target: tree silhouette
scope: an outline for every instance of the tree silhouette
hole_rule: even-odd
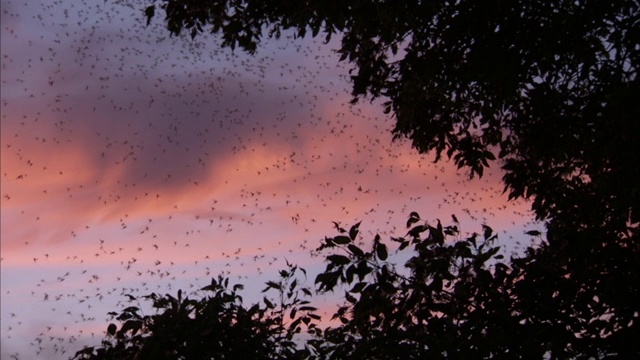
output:
[[[632,358],[640,355],[640,347],[634,340],[639,334],[636,315],[622,316],[627,311],[635,311],[637,304],[627,303],[630,307],[625,310],[615,308],[597,286],[585,287],[583,276],[559,266],[547,243],[529,247],[523,256],[512,256],[506,263],[496,243],[497,236],[489,226],[482,225],[482,234],[474,233],[465,238],[461,237],[458,223],[443,227],[439,221],[433,226],[424,221],[414,211],[406,224],[409,230],[405,237],[390,238],[401,248],[409,251],[410,258],[403,266],[388,260],[388,248],[377,234],[373,240],[369,252],[355,244],[359,223],[348,231],[338,227],[340,235],[326,239],[318,250],[329,251],[327,268],[316,279],[320,291],[331,291],[340,286],[346,287],[345,302],[334,315],[343,323],[340,327],[325,329],[324,352],[330,359],[346,359],[499,358],[553,358]],[[636,261],[622,266],[629,272],[637,271],[637,258],[620,256],[619,260]]]
[[[317,251],[326,256],[327,268],[315,278],[317,292],[344,291],[344,300],[333,316],[334,323],[322,329],[317,322],[320,318],[310,300],[313,295],[310,289],[299,286],[297,271],[306,272],[296,266],[280,271],[280,282],[268,281],[264,291],[277,291],[279,301],[264,298],[263,303],[246,308],[237,292],[243,288],[240,284],[228,289],[228,279],[220,277],[202,290],[212,295],[192,300],[178,292],[178,297],[151,294],[143,298],[151,301],[159,313],[151,316],[139,316],[140,307],[127,307],[118,314],[113,312],[122,325],[109,324],[102,345],[79,350],[73,359],[325,359],[522,358],[580,359],[635,358],[640,356],[636,304],[628,300],[629,308],[617,309],[598,286],[585,287],[582,277],[558,266],[546,242],[530,246],[523,255],[512,255],[507,261],[496,242],[497,236],[489,226],[483,224],[481,232],[462,237],[457,221],[450,225],[430,224],[413,211],[407,222],[407,235],[389,239],[398,246],[398,251],[390,251],[383,239],[376,235],[367,249],[360,244],[359,223],[346,230],[336,224],[338,235],[324,239]],[[620,268],[640,265],[636,260],[623,257],[631,262]],[[294,338],[305,326],[308,336]]]
[[[316,331],[316,321],[320,318],[305,298],[312,294],[310,290],[299,286],[298,272],[305,270],[288,263],[288,269],[280,271],[280,282],[269,281],[264,292],[271,290],[278,292],[278,301],[264,297],[263,302],[244,307],[242,297],[237,293],[244,287],[238,283],[229,288],[229,279],[221,276],[212,279],[210,284],[200,290],[206,294],[195,299],[185,296],[180,289],[175,297],[169,294],[161,296],[154,293],[144,296],[142,300],[151,301],[156,313],[152,315],[141,315],[141,306],[129,306],[119,312],[109,313],[121,324],[110,323],[107,328],[107,335],[100,346],[86,347],[75,354],[74,359],[281,359],[306,358],[311,351],[294,343],[294,336],[301,332],[303,325],[311,334]],[[139,300],[130,295],[130,300],[135,301]]]

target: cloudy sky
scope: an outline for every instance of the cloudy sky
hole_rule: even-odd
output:
[[[265,41],[255,56],[220,48],[216,37],[204,36],[195,40],[167,36],[159,16],[150,27],[144,27],[144,1],[2,1],[1,182],[1,358],[68,358],[85,344],[98,344],[106,329],[108,312],[127,304],[123,294],[174,293],[181,288],[192,292],[209,283],[210,277],[222,273],[247,286],[248,302],[289,260],[310,270],[309,285],[322,266],[322,259],[309,255],[323,237],[335,235],[332,220],[347,226],[362,220],[362,242],[370,241],[375,233],[402,236],[408,212],[417,211],[426,219],[447,221],[456,213],[465,232],[479,231],[484,222],[499,230],[506,249],[513,249],[529,219],[527,203],[506,203],[497,171],[471,181],[447,163],[432,164],[433,154],[419,155],[404,141],[391,142],[392,119],[384,115],[376,102],[349,106],[348,64],[339,63],[333,51],[338,44],[287,38]]]

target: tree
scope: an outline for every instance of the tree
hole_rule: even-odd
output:
[[[220,277],[201,290],[213,295],[196,300],[168,295],[163,297],[153,294],[146,296],[161,313],[141,317],[139,307],[127,307],[116,317],[122,325],[109,324],[101,347],[90,347],[79,351],[73,359],[225,359],[229,358],[274,359],[422,359],[426,358],[537,359],[637,358],[640,354],[640,328],[636,315],[627,315],[611,307],[608,300],[595,291],[596,287],[584,288],[580,277],[559,270],[557,263],[547,256],[539,256],[550,250],[546,242],[529,247],[524,255],[513,255],[507,262],[496,243],[497,236],[489,226],[483,224],[481,234],[461,235],[456,219],[452,225],[430,224],[413,211],[407,222],[408,233],[403,237],[390,237],[399,249],[393,254],[380,236],[376,235],[366,250],[360,243],[360,222],[345,230],[336,222],[337,236],[324,238],[317,251],[325,255],[328,267],[314,279],[318,292],[345,290],[343,303],[332,317],[339,322],[322,329],[314,322],[321,319],[308,299],[314,294],[307,288],[300,287],[296,271],[306,272],[296,266],[280,271],[280,282],[268,281],[264,292],[276,290],[279,302],[263,298],[264,306],[256,303],[248,309],[242,306],[239,284],[228,290],[228,279]],[[293,340],[304,324],[309,336]],[[638,262],[628,266],[640,266]]]
[[[327,238],[318,250],[329,251],[327,269],[315,278],[320,291],[334,291],[342,286],[347,288],[344,305],[333,316],[341,321],[341,326],[324,330],[323,354],[330,359],[421,359],[426,358],[543,359],[637,358],[640,354],[640,347],[636,340],[640,334],[637,315],[621,317],[622,312],[612,307],[595,286],[584,288],[583,279],[561,269],[552,257],[547,256],[548,243],[529,247],[523,256],[512,256],[507,263],[495,243],[497,236],[490,227],[482,225],[482,234],[474,233],[465,238],[461,237],[457,221],[448,226],[430,225],[413,212],[407,222],[408,232],[405,237],[390,238],[402,249],[409,249],[409,260],[402,266],[389,260],[388,248],[376,234],[368,251],[357,245],[358,224],[351,227],[350,232],[338,227],[339,235]],[[640,266],[637,257],[631,266]]]
[[[327,41],[341,34],[340,58],[351,63],[354,102],[363,97],[384,98],[384,111],[395,116],[394,136],[409,138],[419,152],[434,151],[438,161],[444,153],[459,166],[469,168],[471,176],[483,174],[483,169],[498,157],[505,172],[503,180],[510,197],[531,197],[536,215],[540,220],[551,220],[557,231],[595,226],[608,230],[608,237],[627,237],[637,230],[640,219],[640,152],[636,150],[640,130],[638,94],[640,90],[637,74],[640,57],[640,7],[638,0],[588,1],[432,1],[410,0],[399,2],[372,0],[335,1],[165,0],[146,8],[146,17],[151,21],[159,7],[165,12],[167,31],[177,35],[186,30],[194,37],[205,32],[222,34],[222,45],[255,52],[263,36],[280,36],[283,31],[290,30],[298,37],[323,35]]]
[[[301,332],[304,325],[311,334],[316,332],[316,320],[321,318],[315,314],[316,308],[308,305],[309,301],[303,299],[311,294],[310,290],[300,286],[298,272],[305,270],[288,263],[288,269],[280,271],[281,278],[279,282],[269,281],[263,292],[274,290],[279,294],[277,301],[264,296],[263,304],[257,303],[247,308],[242,303],[242,298],[237,292],[244,287],[238,283],[229,289],[229,279],[221,276],[212,279],[210,284],[200,289],[206,294],[196,299],[191,299],[179,290],[176,297],[169,294],[161,296],[154,293],[144,296],[142,300],[151,301],[156,313],[152,315],[141,315],[141,306],[128,306],[119,313],[109,312],[121,325],[108,324],[105,338],[100,346],[84,348],[76,353],[73,359],[95,360],[126,359],[298,359],[307,357],[311,352],[294,341],[294,336]],[[129,295],[130,302],[139,300]]]

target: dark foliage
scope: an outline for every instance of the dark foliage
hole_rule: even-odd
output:
[[[308,301],[301,298],[313,296],[309,289],[300,286],[295,271],[305,271],[294,266],[280,272],[280,282],[268,281],[264,292],[276,290],[279,300],[263,299],[264,306],[257,303],[246,309],[236,291],[242,289],[239,284],[228,290],[228,280],[220,277],[202,290],[211,295],[196,300],[168,295],[162,297],[152,294],[145,298],[151,300],[158,313],[151,316],[139,316],[140,307],[127,307],[116,315],[120,325],[108,324],[106,338],[99,347],[84,348],[73,359],[418,359],[432,358],[489,359],[575,359],[638,358],[640,354],[640,331],[637,308],[640,297],[632,284],[627,288],[612,286],[601,287],[584,281],[593,276],[588,266],[575,271],[566,259],[558,261],[546,242],[528,248],[526,253],[506,259],[496,244],[497,236],[489,226],[482,225],[482,234],[474,233],[465,238],[461,237],[457,221],[450,226],[430,225],[413,212],[407,222],[408,232],[404,237],[391,237],[391,242],[397,244],[399,250],[391,252],[378,234],[366,249],[359,245],[359,223],[346,230],[336,225],[339,235],[326,238],[317,250],[326,256],[327,268],[314,279],[318,292],[344,291],[344,301],[334,313],[332,326],[322,329],[316,323],[320,318]],[[612,276],[624,276],[638,282],[636,269],[640,266],[638,257],[620,254],[615,265],[603,260]],[[307,336],[294,338],[305,326]]]
[[[595,269],[590,266],[576,266],[563,258],[559,260],[546,242],[529,248],[523,256],[512,256],[507,262],[495,243],[497,236],[490,227],[483,225],[483,234],[474,233],[466,238],[460,238],[457,222],[444,228],[439,222],[433,227],[422,221],[417,213],[412,213],[407,225],[410,229],[405,237],[391,238],[402,249],[410,250],[408,261],[403,266],[387,261],[388,249],[377,235],[369,252],[356,245],[354,236],[339,235],[325,240],[318,250],[331,252],[326,270],[317,276],[316,281],[321,291],[332,291],[341,286],[346,287],[345,302],[335,315],[343,325],[324,331],[324,354],[330,359],[422,359],[426,358],[543,359],[635,358],[640,356],[640,345],[634,340],[640,336],[637,310],[640,299],[636,285],[621,288],[614,277],[621,277],[638,283],[637,269],[640,265],[637,255],[617,254],[615,265],[606,261]],[[595,279],[593,271],[610,271],[610,283],[605,292],[595,284],[587,284],[586,279]],[[357,233],[358,223],[349,233]]]
[[[316,329],[315,321],[320,318],[308,301],[303,299],[311,294],[310,290],[299,286],[298,271],[305,271],[290,264],[288,269],[280,272],[281,278],[279,282],[269,281],[264,292],[271,290],[278,293],[278,300],[263,299],[264,305],[256,304],[245,308],[237,291],[243,289],[239,283],[229,289],[229,278],[211,279],[211,284],[200,289],[206,294],[198,299],[183,297],[182,291],[178,291],[177,298],[169,294],[162,296],[153,293],[144,297],[145,301],[151,301],[156,313],[152,315],[141,315],[142,309],[137,306],[130,306],[117,313],[110,313],[119,322],[119,326],[113,323],[107,326],[107,336],[100,346],[88,347],[77,352],[73,359],[141,359],[297,359],[309,357],[310,351],[294,342],[294,338],[305,326],[312,334]]]

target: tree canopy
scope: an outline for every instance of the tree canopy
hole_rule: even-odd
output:
[[[336,223],[337,235],[325,238],[316,251],[325,256],[327,268],[315,277],[316,291],[321,292],[344,292],[343,303],[337,307],[330,323],[316,315],[312,290],[303,286],[307,279],[305,271],[291,264],[280,272],[280,281],[268,281],[263,292],[276,292],[276,299],[265,297],[261,302],[247,307],[238,293],[243,287],[235,284],[230,290],[228,278],[219,277],[201,290],[205,295],[196,300],[189,297],[151,294],[143,298],[152,303],[158,314],[143,316],[139,306],[131,306],[111,314],[120,324],[109,324],[101,346],[83,348],[75,354],[74,359],[324,359],[414,359],[435,358],[578,359],[633,358],[640,355],[638,317],[624,312],[637,310],[637,304],[624,310],[613,308],[606,294],[594,292],[595,287],[585,288],[581,278],[560,269],[551,257],[541,255],[549,251],[546,243],[529,247],[524,255],[513,255],[507,260],[496,242],[497,234],[488,225],[483,225],[480,233],[462,237],[456,217],[451,225],[430,224],[413,211],[408,218],[406,235],[383,240],[378,234],[370,242],[362,242],[359,222],[346,230]],[[397,244],[397,252],[389,249],[391,243]],[[640,266],[638,261],[621,266]],[[531,236],[541,236],[534,231],[530,231]],[[307,335],[299,336],[304,328]]]
[[[330,249],[335,254],[327,256],[327,269],[316,278],[320,290],[332,290],[341,285],[347,287],[345,306],[339,308],[335,316],[342,322],[342,326],[325,330],[325,340],[331,359],[369,359],[478,358],[487,359],[506,358],[511,359],[534,358],[624,358],[638,356],[640,350],[631,339],[638,335],[638,325],[625,324],[606,302],[594,295],[593,289],[582,289],[581,279],[575,280],[572,275],[559,269],[553,259],[542,255],[548,250],[547,243],[529,247],[523,256],[512,256],[506,263],[497,243],[497,234],[488,226],[483,224],[481,233],[473,233],[468,237],[461,236],[456,218],[451,225],[429,224],[413,211],[407,223],[409,230],[405,237],[392,237],[391,241],[398,244],[398,249],[409,249],[410,258],[402,267],[389,260],[387,247],[379,236],[374,237],[369,251],[356,245],[358,223],[349,230],[349,236],[341,235],[325,239],[319,250]]]
[[[155,293],[144,296],[141,300],[128,294],[129,302],[137,302],[117,312],[108,313],[120,324],[112,323],[108,325],[105,338],[100,346],[88,347],[78,351],[73,358],[89,360],[124,359],[293,359],[306,357],[311,352],[293,341],[294,336],[305,326],[310,333],[316,331],[316,320],[321,318],[315,313],[316,308],[309,305],[310,289],[298,285],[302,282],[300,275],[306,271],[289,263],[287,270],[280,270],[280,282],[269,281],[263,292],[276,291],[279,295],[276,300],[265,297],[262,302],[246,307],[239,293],[244,287],[240,283],[229,287],[229,278],[224,277],[212,278],[210,284],[200,289],[197,297],[183,296],[182,290],[178,290],[177,297],[167,294],[162,296]],[[140,300],[151,302],[156,314],[144,315]]]

